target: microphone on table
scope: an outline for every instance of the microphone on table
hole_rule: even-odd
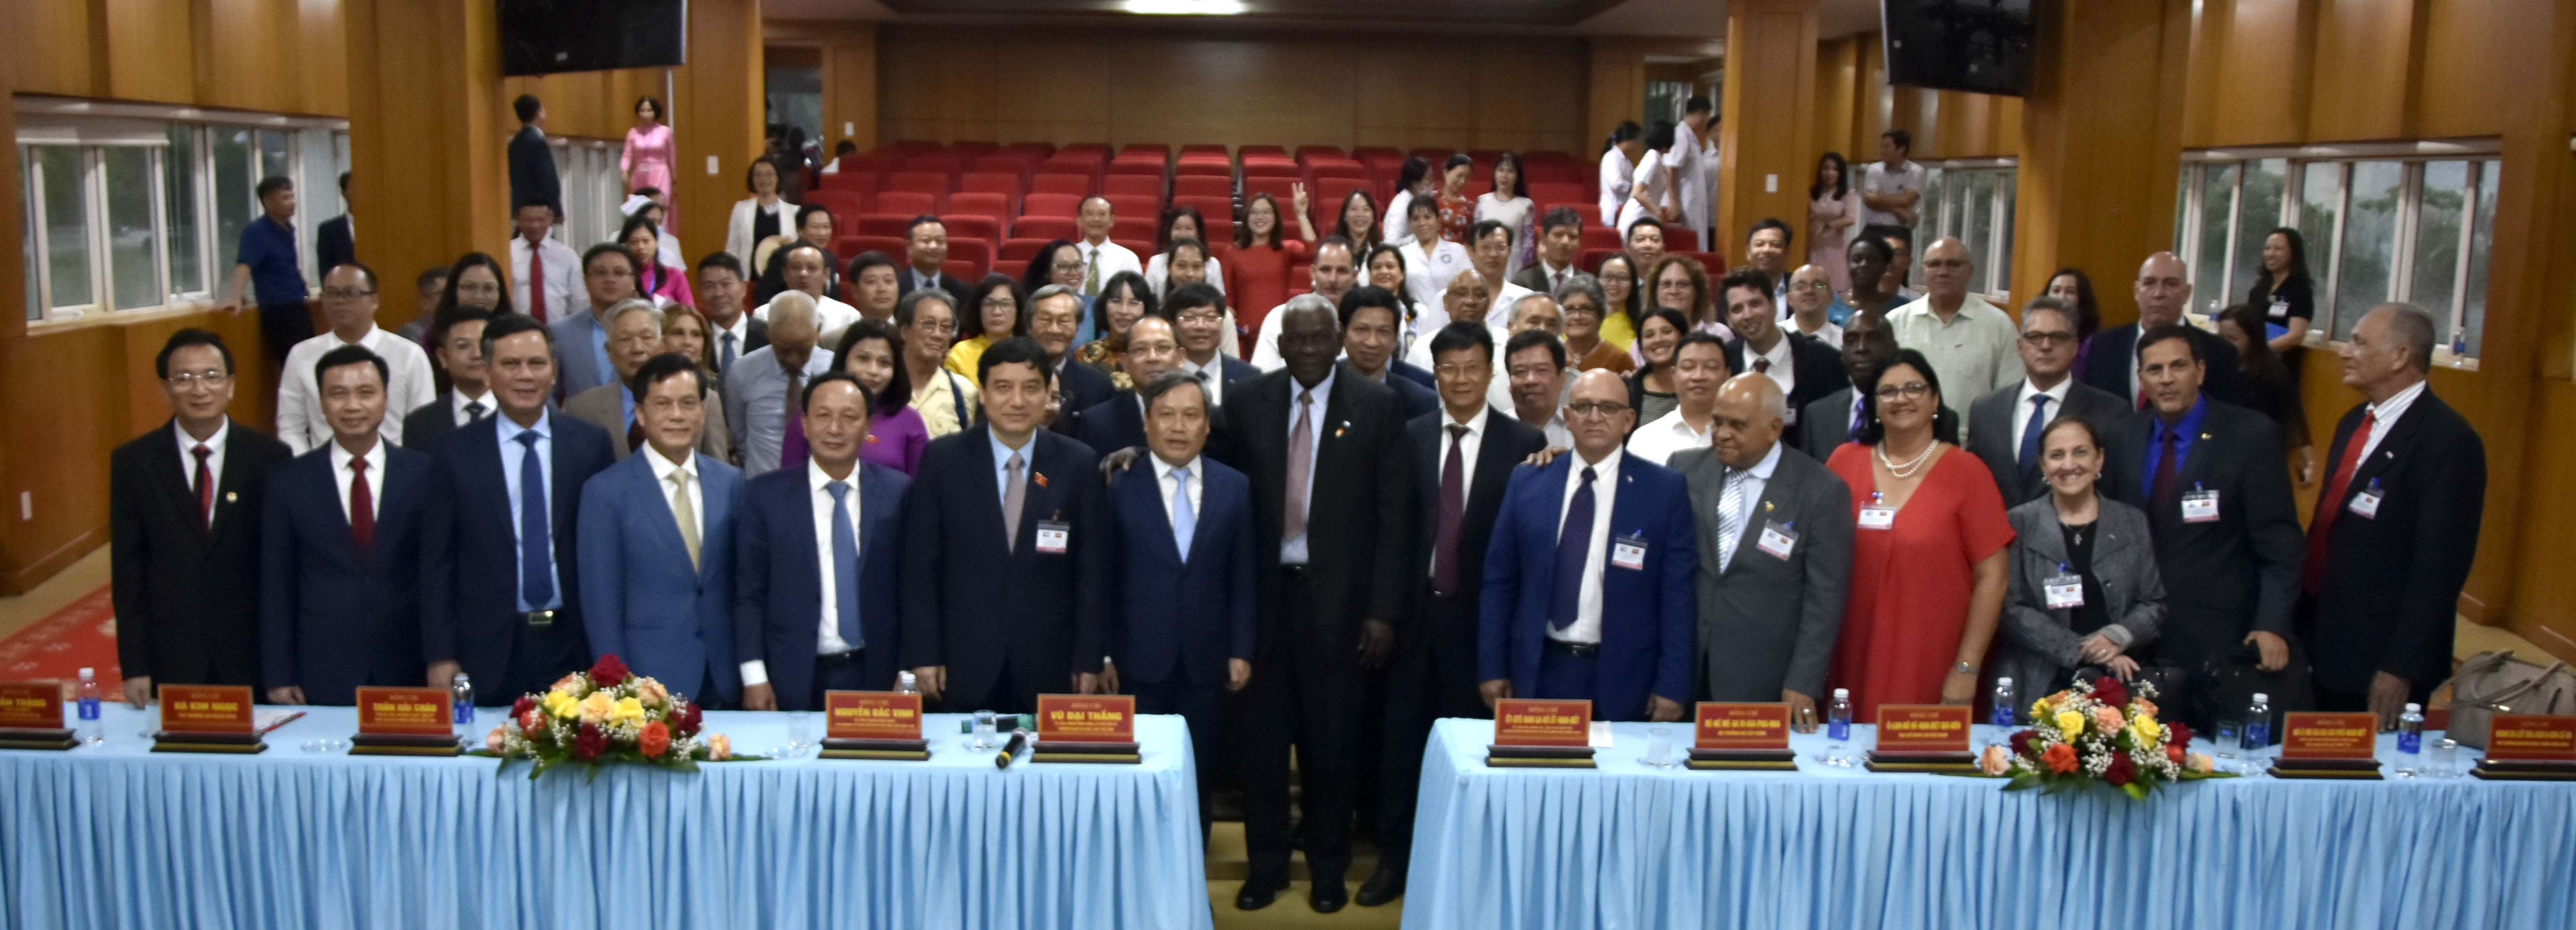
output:
[[[1026,733],[1015,731],[995,760],[996,768],[1005,770],[1010,766],[1015,757],[1026,743]]]

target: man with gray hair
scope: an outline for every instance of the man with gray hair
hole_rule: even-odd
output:
[[[2344,384],[2363,393],[2365,401],[2340,418],[2328,461],[2335,462],[2309,530],[2296,630],[2312,650],[2314,679],[2320,710],[2372,711],[2389,730],[2409,702],[2420,705],[2450,672],[2457,602],[2475,558],[2485,500],[2486,462],[2482,441],[2470,423],[2429,390],[2428,375],[2438,331],[2431,315],[2407,303],[2380,304],[2362,318],[2340,350]]]
[[[662,353],[661,314],[649,301],[632,297],[607,309],[609,358],[617,377],[611,382],[582,391],[563,403],[564,414],[599,426],[611,436],[613,457],[621,461],[646,442],[646,429],[637,413],[638,398],[630,383],[647,360]],[[730,437],[715,389],[705,391],[708,414],[695,444],[696,450],[720,461],[728,460]]]
[[[790,414],[801,409],[802,390],[811,379],[834,369],[833,352],[817,348],[818,330],[813,297],[798,289],[779,293],[767,307],[770,344],[741,357],[727,375],[722,406],[725,422],[735,425],[737,462],[749,478],[775,471],[788,461],[802,459],[806,451],[800,416]]]

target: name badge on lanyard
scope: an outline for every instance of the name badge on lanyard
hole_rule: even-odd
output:
[[[1069,523],[1058,520],[1045,520],[1038,523],[1035,538],[1036,551],[1047,554],[1063,554],[1068,550],[1070,527]]]
[[[2285,320],[2289,317],[2290,303],[2284,298],[2275,298],[2270,305],[2268,310],[2269,318],[2275,320]]]
[[[2348,511],[2360,517],[2374,519],[2384,496],[2381,479],[2374,477],[2364,491],[2353,496],[2346,507]]]
[[[1882,493],[1873,491],[1870,497],[1871,503],[1858,511],[1857,524],[1859,529],[1886,531],[1892,530],[1896,509],[1884,506]]]
[[[1768,521],[1758,537],[1757,547],[1762,551],[1786,561],[1791,555],[1798,536],[1794,530],[1794,521],[1787,523]]]
[[[2180,502],[2182,517],[2185,523],[2205,523],[2220,520],[2220,493],[2213,490],[2203,490],[2197,482],[2194,490],[2181,495]]]
[[[1618,537],[1614,541],[1611,563],[1617,567],[1630,570],[1642,570],[1648,549],[1648,543],[1639,531]]]
[[[2061,562],[2058,567],[2058,574],[2044,579],[2044,591],[2047,609],[2070,609],[2082,607],[2084,603],[2081,576],[2069,572],[2067,563]]]

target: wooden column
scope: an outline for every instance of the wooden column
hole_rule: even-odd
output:
[[[2024,146],[2018,168],[2012,294],[2037,295],[2056,268],[2072,266],[2086,270],[2096,282],[2106,327],[2133,321],[2137,310],[2126,285],[2147,255],[2171,248],[2182,122],[2181,107],[2155,104],[2184,98],[2192,9],[2191,0],[2140,0],[2122,3],[2035,3],[2035,34],[2029,87],[2022,109]]]
[[[1807,227],[1807,186],[1811,179],[1816,120],[1817,0],[1733,0],[1728,5],[1724,86],[1718,127],[1720,168],[1711,214],[1717,242],[1706,246],[1740,262],[1744,233],[1763,218],[1780,218],[1802,238]],[[1803,242],[1796,242],[1791,252],[1802,255]]]
[[[482,251],[506,262],[511,233],[504,121],[492,114],[507,111],[509,100],[502,98],[496,6],[474,0],[365,0],[350,4],[348,25],[352,213],[365,260],[383,276],[380,320],[392,326],[409,320],[413,312],[407,282],[418,270],[451,262],[467,251]]]
[[[749,163],[763,151],[763,71],[761,0],[695,0],[688,5],[688,64],[673,70],[672,124],[676,135],[675,196],[691,242],[686,260],[693,266],[698,258],[722,248],[725,224],[733,204],[747,195],[743,180]]]

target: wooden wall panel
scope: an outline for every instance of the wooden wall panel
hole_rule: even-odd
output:
[[[878,24],[872,21],[811,21],[773,20],[763,23],[762,38],[766,49],[811,48],[822,74],[822,114],[826,152],[844,138],[866,151],[877,147],[879,130],[877,41]]]
[[[2113,4],[2043,4],[2036,6],[2039,53],[2034,56],[2028,94],[2021,107],[2025,138],[2018,170],[2012,293],[2034,294],[2044,290],[2047,274],[2067,265],[2094,269],[2098,279],[2119,280],[2113,269],[2133,268],[2143,257],[2170,245],[2182,119],[2179,105],[2145,113],[2112,102],[2145,99],[2181,100],[2188,64],[2191,0]],[[2134,320],[2134,304],[2112,298],[2103,302],[2107,326]]]
[[[80,0],[18,0],[8,7],[11,55],[16,92],[36,94],[90,95],[96,92],[92,68],[95,39],[91,17],[91,3]]]
[[[2501,133],[2511,120],[2510,110],[2530,86],[2537,55],[2547,55],[2547,31],[2534,26],[2550,21],[2550,0],[2427,0],[2416,130],[2426,137],[2486,136]]]
[[[2314,70],[2318,0],[2223,0],[2210,6],[2203,18],[2212,44],[2195,52],[2194,72],[2208,74],[2210,112],[2184,144],[2188,147],[2294,143],[2306,139],[2312,84],[2303,78]]]
[[[197,73],[195,33],[189,26],[193,3],[188,0],[124,0],[104,4],[109,82],[105,95],[121,99],[186,103],[196,98]]]
[[[2562,657],[2576,657],[2576,572],[2568,571],[2568,554],[2576,551],[2576,484],[2562,479],[2563,469],[2535,472],[2549,477],[2532,483],[2512,500],[2522,515],[2523,533],[2509,563],[2516,580],[2507,625],[2515,632]],[[2563,463],[2576,456],[2576,432],[2564,427],[2576,421],[2576,385],[2562,379],[2541,380],[2533,398],[2531,422],[2549,427],[2533,431],[2529,461]],[[2500,449],[2489,443],[2489,456],[2511,455],[2514,450]],[[2500,496],[2491,485],[2490,503]]]
[[[1716,126],[1720,151],[1719,174],[1711,206],[1715,242],[1729,245],[1725,252],[1741,255],[1736,245],[1757,221],[1776,217],[1794,230],[1806,230],[1809,204],[1805,189],[1812,176],[1812,154],[1804,143],[1813,137],[1817,107],[1816,70],[1817,20],[1815,0],[1734,0],[1729,7],[1721,112],[1727,117]]]
[[[1855,134],[1861,108],[1859,76],[1860,52],[1858,36],[1820,42],[1816,56],[1814,150],[1819,156],[1826,151],[1839,152],[1849,159],[1857,153]]]
[[[721,242],[722,224],[734,202],[746,196],[742,179],[751,159],[761,153],[763,142],[761,0],[697,0],[689,4],[689,63],[673,71],[673,126],[680,157],[675,167],[678,209],[688,240],[699,243],[688,257],[693,260]]]
[[[2414,0],[2323,0],[2316,24],[2316,45],[2307,138],[2333,141],[2389,139],[2404,136],[2418,22]]]

